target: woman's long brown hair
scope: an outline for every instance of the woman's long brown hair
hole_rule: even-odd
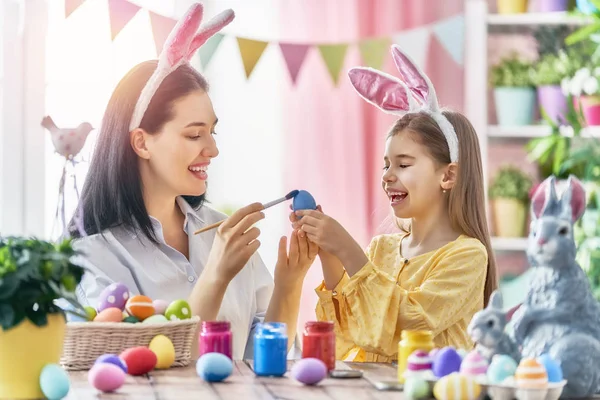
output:
[[[478,137],[473,126],[465,116],[457,112],[445,111],[443,113],[455,129],[458,138],[459,150],[458,175],[454,186],[448,195],[448,212],[453,228],[482,242],[486,248],[488,255],[488,261],[486,279],[484,291],[484,307],[487,305],[492,292],[497,289],[498,285],[495,257],[492,249],[486,214],[482,161]],[[448,165],[451,161],[447,142],[441,130],[433,118],[424,112],[406,114],[396,122],[389,133],[388,138],[406,130],[411,133],[418,142],[427,147],[432,157],[441,165]]]

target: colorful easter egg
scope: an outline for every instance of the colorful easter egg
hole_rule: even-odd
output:
[[[293,198],[292,205],[293,211],[304,210],[313,210],[317,208],[316,202],[313,196],[308,192],[304,190],[300,190],[297,195]]]
[[[515,372],[517,368],[517,362],[507,355],[496,354],[492,358],[490,365],[488,367],[486,375],[488,380],[491,384],[500,384],[508,378],[514,376]]]
[[[536,359],[545,367],[549,382],[554,383],[558,383],[563,381],[563,375],[562,370],[559,363],[546,354],[544,354]]]
[[[54,364],[46,364],[41,371],[39,384],[42,391],[48,400],[58,400],[66,397],[70,389],[70,380],[66,371],[58,365]]]
[[[84,309],[88,318],[88,321],[93,321],[97,315],[97,310],[90,306],[85,306]]]
[[[199,377],[208,382],[219,382],[230,376],[233,370],[233,363],[230,358],[220,353],[206,353],[198,359],[196,366],[196,370]]]
[[[324,362],[316,358],[303,358],[295,363],[290,371],[290,376],[296,380],[306,385],[314,385],[318,383],[327,376],[328,369]]]
[[[441,400],[474,400],[478,399],[481,392],[481,387],[472,377],[463,375],[455,372],[441,378],[435,385],[433,392],[436,399]]]
[[[140,322],[139,319],[134,316],[129,316],[125,318],[124,317],[123,322],[128,323],[136,323]]]
[[[184,300],[174,300],[168,307],[165,312],[165,317],[171,321],[182,320],[191,318],[191,309],[188,303]]]
[[[432,361],[428,353],[424,351],[420,350],[416,350],[408,357],[407,362],[406,368],[404,372],[404,378],[413,377],[419,377],[425,379],[434,377],[432,370]]]
[[[174,364],[175,360],[175,349],[173,344],[169,338],[163,335],[158,335],[152,339],[148,346],[151,351],[154,352],[157,357],[156,369],[168,369]]]
[[[167,318],[163,315],[159,314],[156,314],[152,316],[147,318],[143,321],[144,324],[163,323],[164,323],[168,322]]]
[[[113,392],[120,388],[125,383],[126,375],[120,367],[110,363],[97,363],[88,371],[88,381],[93,387],[102,392]]]
[[[108,308],[98,313],[98,315],[94,318],[94,322],[121,322],[122,320],[122,312],[120,309],[116,308]]]
[[[158,299],[153,301],[153,305],[155,310],[155,314],[157,314],[164,315],[169,304],[169,303],[164,300]]]
[[[444,347],[436,353],[435,357],[433,361],[432,369],[435,376],[439,378],[443,377],[452,373],[460,371],[460,366],[462,362],[462,358],[453,347]]]
[[[430,386],[428,382],[424,379],[419,377],[407,377],[405,381],[403,390],[405,398],[410,399],[418,400],[419,399],[427,399],[430,395]]]
[[[141,322],[145,319],[154,315],[154,309],[152,300],[149,297],[141,295],[137,295],[132,297],[128,300],[126,305],[126,309],[129,315],[137,317]]]
[[[100,293],[99,297],[99,301],[98,312],[102,312],[104,310],[108,308],[117,308],[123,311],[130,295],[128,288],[122,283],[113,283],[107,287]]]
[[[535,359],[531,358],[523,358],[516,369],[515,376],[515,380],[518,386],[518,387],[531,389],[546,388],[548,384],[548,376],[545,367]]]
[[[149,372],[155,368],[157,361],[157,357],[155,353],[146,347],[141,346],[128,349],[121,353],[120,357],[126,364],[128,368],[128,373],[131,375],[142,375]]]
[[[488,367],[488,363],[486,359],[482,357],[478,351],[474,350],[465,356],[463,360],[460,368],[460,372],[465,375],[478,376],[485,375],[487,371]]]
[[[108,363],[115,365],[123,370],[124,373],[128,373],[128,368],[126,364],[118,355],[112,354],[105,354],[101,356],[95,361],[95,364]]]

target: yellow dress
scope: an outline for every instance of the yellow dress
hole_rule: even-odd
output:
[[[456,348],[471,349],[474,345],[465,331],[474,313],[483,308],[488,255],[485,247],[479,240],[464,235],[436,250],[405,260],[400,253],[400,243],[406,233],[382,235],[375,237],[367,248],[366,254],[369,260],[358,273],[351,278],[345,273],[338,285],[332,290],[326,290],[324,282],[315,290],[319,298],[316,309],[318,320],[334,321],[336,337],[336,359],[360,362],[390,362],[397,359],[398,345],[402,330],[429,330],[433,332],[436,347],[452,346]]]

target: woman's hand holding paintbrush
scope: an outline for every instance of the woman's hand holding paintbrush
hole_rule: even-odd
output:
[[[293,190],[285,196],[262,205],[262,210],[266,209],[290,199],[294,198],[299,192],[298,190]],[[233,218],[235,214],[229,218],[207,226],[200,229],[194,232],[194,234],[198,234],[218,227],[222,224],[229,219]],[[257,207],[256,212],[260,210],[258,203],[246,207],[237,211],[241,211],[249,207]]]

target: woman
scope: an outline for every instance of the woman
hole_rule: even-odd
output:
[[[83,253],[81,264],[88,269],[77,292],[83,303],[96,306],[100,292],[113,282],[122,282],[133,292],[169,302],[178,299],[187,299],[194,313],[203,320],[230,320],[234,339],[233,357],[239,359],[250,355],[252,330],[261,320],[287,322],[290,339],[295,336],[302,282],[317,253],[316,246],[292,232],[288,256],[286,237],[281,238],[274,280],[256,252],[259,247],[259,229],[251,226],[265,217],[260,203],[252,204],[237,211],[217,229],[193,236],[195,230],[227,217],[204,205],[208,165],[219,153],[213,136],[218,121],[209,98],[207,81],[185,61],[160,56],[159,61],[148,61],[135,66],[118,84],[107,106],[77,213],[79,217],[70,223],[70,233],[76,238],[75,247]],[[201,6],[196,3],[176,27],[165,48],[170,55],[179,52],[189,57],[189,49],[173,48],[190,38],[184,36],[200,36],[189,22],[201,12]],[[213,24],[204,40],[216,32]]]

